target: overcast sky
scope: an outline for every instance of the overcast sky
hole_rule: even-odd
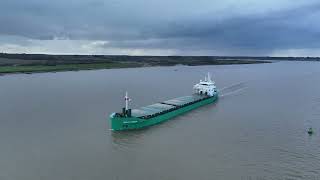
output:
[[[117,54],[140,55],[238,55],[261,56],[320,56],[320,0],[202,0],[1,0],[0,9],[0,52],[17,53],[86,54]]]

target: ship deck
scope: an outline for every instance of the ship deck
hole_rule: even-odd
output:
[[[132,110],[132,116],[145,119],[168,112],[178,109],[192,103],[201,101],[210,97],[205,95],[199,95],[195,94],[190,96],[185,96],[176,98],[161,102],[135,109]]]

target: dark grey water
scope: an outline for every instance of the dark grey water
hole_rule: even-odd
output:
[[[50,73],[26,75],[12,75],[0,77],[0,180],[104,180],[108,179],[121,180],[134,179],[145,180],[156,179],[167,180],[182,179],[186,180],[225,179],[303,179],[320,178],[320,63],[310,62],[281,62],[270,64],[188,67],[164,67],[108,70]],[[192,85],[210,71],[221,92],[221,97],[218,103],[201,108],[162,124],[143,130],[132,132],[114,133],[110,132],[107,117],[111,112],[119,110],[123,105],[123,96],[126,89],[133,100],[131,106],[138,107],[178,96],[189,95],[192,91]],[[306,129],[311,126],[317,131],[314,136],[307,136]]]

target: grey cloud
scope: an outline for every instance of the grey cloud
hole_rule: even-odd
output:
[[[110,42],[105,44],[100,44],[101,48],[156,49],[172,49],[178,52],[189,51],[204,51],[208,52],[231,51],[238,53],[247,52],[267,54],[275,49],[314,48],[320,48],[320,43],[316,40],[319,36],[320,24],[316,21],[320,15],[320,4],[315,1],[297,1],[303,5],[292,7],[290,1],[282,7],[272,10],[273,6],[278,6],[278,0],[269,5],[270,10],[264,10],[264,6],[258,7],[253,13],[246,13],[246,6],[241,6],[234,8],[230,4],[239,2],[230,0],[228,5],[222,6],[224,2],[206,0],[194,1],[186,1],[178,0],[174,1],[164,0],[162,2],[154,0],[138,0],[134,1],[124,0],[95,1],[83,0],[57,1],[37,0],[20,1],[16,0],[4,0],[0,7],[0,35],[18,36],[38,40],[50,40],[58,38],[74,40],[100,40]],[[223,8],[215,8],[220,4]]]
[[[320,48],[320,43],[318,40],[320,27],[311,27],[304,24],[307,17],[314,15],[319,17],[320,4],[313,4],[313,5],[296,8],[287,11],[273,12],[275,13],[248,17],[247,16],[230,18],[218,23],[209,20],[197,22],[180,22],[170,25],[170,29],[153,30],[145,33],[156,40],[121,41],[117,41],[107,45],[109,46],[124,47],[128,48],[132,47],[157,48],[176,48],[184,50],[214,50],[218,49],[243,50],[248,50],[262,52],[266,54],[276,49],[313,48]],[[310,24],[316,23],[317,19],[313,19]]]

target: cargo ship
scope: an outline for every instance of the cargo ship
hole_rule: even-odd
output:
[[[212,81],[209,72],[204,80],[200,80],[200,82],[194,85],[193,89],[194,91],[192,95],[180,97],[160,102],[150,105],[138,108],[139,109],[131,109],[128,107],[130,99],[127,92],[124,98],[125,102],[125,106],[122,110],[122,112],[116,113],[111,113],[110,118],[111,130],[116,131],[128,130],[132,130],[139,129],[147,127],[166,121],[184,113],[188,112],[201,106],[216,102],[218,98],[218,92],[214,81]]]

